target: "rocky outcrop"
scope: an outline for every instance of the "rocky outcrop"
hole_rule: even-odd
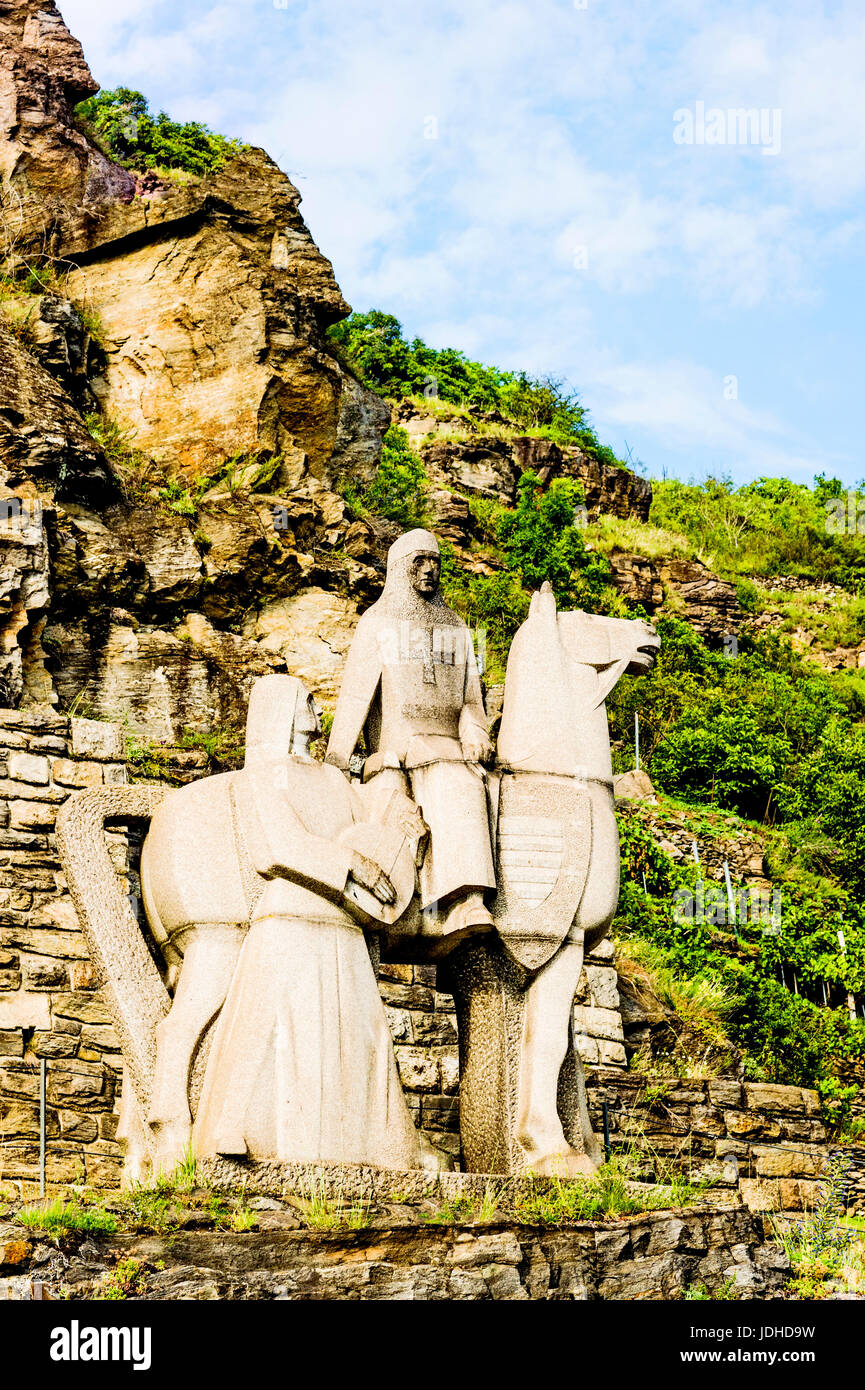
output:
[[[663,584],[657,566],[649,559],[614,547],[608,556],[613,573],[614,582],[622,596],[632,603],[642,605],[648,614],[654,613],[663,603]]]
[[[0,324],[0,479],[7,490],[19,490],[27,485],[64,500],[100,506],[119,500],[119,488],[101,448],[96,444],[63,388],[8,330]]]
[[[39,523],[0,527],[0,685],[4,704],[57,699],[135,720],[142,736],[163,739],[187,727],[202,731],[241,724],[248,683],[257,673],[285,667],[272,626],[255,627],[258,610],[289,602],[303,590],[325,594],[348,620],[380,591],[383,558],[375,528],[353,520],[332,485],[337,477],[370,478],[375,471],[390,410],[341,366],[328,348],[327,326],[349,312],[328,262],[305,229],[296,188],[261,150],[243,149],[211,177],[174,182],[151,175],[142,180],[113,164],[76,123],[74,105],[97,90],[80,48],[50,0],[0,5],[0,131],[0,255],[7,274],[24,264],[48,268],[63,292],[27,293],[19,283],[0,305],[0,492],[18,509],[30,497]],[[292,653],[305,650],[304,673],[317,690],[333,690],[333,652],[321,643],[322,668],[312,661],[303,616],[289,639],[282,610],[276,625]],[[271,495],[250,495],[261,459],[270,460]],[[92,434],[121,440],[112,466]],[[81,412],[100,408],[103,427],[85,425]],[[190,500],[172,508],[166,480]],[[223,477],[202,497],[201,476]]]
[[[422,414],[414,404],[406,400],[395,407],[395,420],[407,433],[423,461],[434,486],[454,488],[489,497],[511,507],[516,502],[518,481],[525,471],[535,472],[546,486],[554,477],[572,477],[582,485],[590,519],[605,514],[647,521],[652,497],[651,484],[629,470],[600,463],[577,447],[561,446],[548,439],[520,435],[513,425],[488,412],[455,410],[451,416],[440,402],[434,414]]]
[[[734,585],[720,578],[699,561],[673,558],[662,561],[660,567],[660,576],[666,588],[674,593],[682,616],[710,645],[719,645],[727,637],[737,634],[745,618]]]
[[[190,185],[166,188],[128,205],[95,207],[86,233],[73,238],[67,253],[78,267],[69,276],[69,291],[98,317],[105,363],[92,385],[105,412],[134,432],[139,447],[189,473],[209,468],[221,459],[265,450],[285,459],[283,481],[294,481],[306,469],[327,483],[362,460],[373,470],[389,415],[379,400],[350,379],[327,349],[326,328],[348,312],[328,263],[315,246],[299,214],[299,192],[262,151],[248,150],[233,158],[220,173]]]
[[[117,1286],[117,1263],[137,1275],[136,1299],[341,1301],[582,1301],[681,1298],[688,1288],[716,1293],[728,1285],[739,1299],[777,1298],[789,1277],[789,1263],[779,1243],[765,1238],[761,1223],[742,1207],[655,1211],[613,1223],[574,1222],[558,1229],[503,1220],[434,1224],[408,1219],[405,1208],[371,1221],[362,1230],[298,1230],[288,1202],[273,1202],[258,1214],[259,1231],[183,1229],[167,1237],[147,1234],[68,1239],[62,1253],[45,1244],[35,1246],[26,1227],[7,1222],[0,1229],[0,1297],[33,1298],[33,1283],[39,1280],[39,1297],[83,1299],[106,1298],[106,1287]]]

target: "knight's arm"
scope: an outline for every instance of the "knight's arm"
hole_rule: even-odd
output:
[[[238,780],[238,800],[249,853],[256,871],[265,879],[284,878],[301,884],[326,897],[339,899],[345,892],[352,862],[352,851],[335,841],[312,834],[304,827],[268,774],[257,775],[246,770]]]
[[[371,634],[366,632],[361,621],[349,651],[328,744],[325,761],[343,770],[347,770],[376,693],[382,670],[380,654]]]

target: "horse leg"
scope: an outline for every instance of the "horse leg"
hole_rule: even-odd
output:
[[[569,1048],[573,1001],[579,982],[583,961],[582,932],[565,942],[529,985],[525,995],[515,1137],[525,1155],[526,1167],[537,1174],[567,1177],[592,1174],[597,1166],[585,1152],[578,1152],[566,1139],[557,1104],[560,1075]]]
[[[225,1000],[245,933],[245,927],[222,924],[201,924],[184,933],[183,963],[171,1010],[157,1028],[156,1065],[148,1121],[156,1136],[155,1170],[168,1171],[183,1159],[191,1142],[192,1120],[189,1103],[189,1079],[195,1052],[208,1027],[220,1010]]]

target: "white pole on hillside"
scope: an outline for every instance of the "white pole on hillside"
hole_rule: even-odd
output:
[[[736,907],[728,861],[725,860],[723,864],[728,903],[729,920],[735,932],[738,936]]]

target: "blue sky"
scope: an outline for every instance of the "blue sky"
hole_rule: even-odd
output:
[[[505,367],[561,375],[578,389],[602,439],[658,476],[786,474],[801,482],[824,470],[852,484],[865,477],[860,447],[865,263],[865,7],[860,0],[776,0],[765,4],[702,0],[439,0],[427,5],[361,0],[112,0],[58,0],[101,85],[138,87],[156,107],[265,147],[301,189],[306,220],[355,309],[380,308],[398,315],[407,333]],[[706,112],[742,108],[766,111],[765,144],[686,144],[673,138],[700,101]]]

